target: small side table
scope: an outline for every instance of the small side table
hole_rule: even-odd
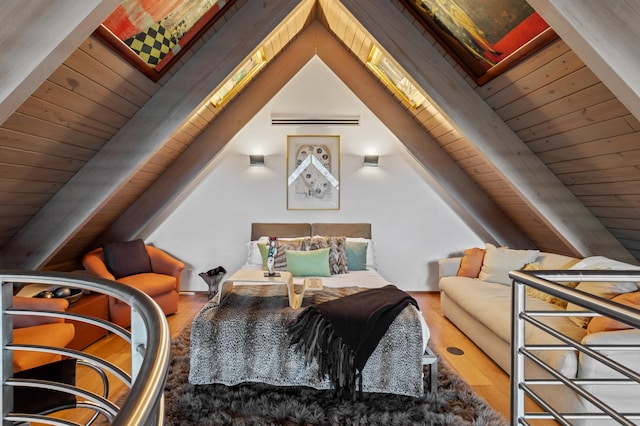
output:
[[[98,318],[105,320],[109,320],[108,305],[108,295],[97,293],[90,294],[84,294],[80,300],[69,307],[66,312],[81,314]],[[79,321],[68,320],[66,321],[75,325],[75,338],[69,343],[68,347],[72,349],[81,350],[108,334],[106,329]]]

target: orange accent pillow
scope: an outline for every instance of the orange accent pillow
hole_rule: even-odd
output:
[[[485,254],[485,249],[475,248],[471,248],[464,251],[464,255],[461,261],[457,276],[462,276],[472,278],[477,278],[482,267],[483,261]]]
[[[600,316],[598,317],[593,317],[589,323],[587,329],[587,333],[593,333],[605,331],[613,331],[633,328],[628,325],[604,316]],[[633,308],[640,309],[640,291],[621,294],[610,300]]]

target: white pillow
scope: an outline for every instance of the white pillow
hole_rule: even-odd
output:
[[[481,269],[478,276],[480,280],[503,284],[510,285],[512,281],[508,274],[511,270],[519,270],[523,268],[525,264],[530,263],[535,261],[539,255],[539,250],[515,250],[502,247],[498,248],[491,244],[486,243],[486,251]]]
[[[622,270],[636,270],[640,269],[640,266],[633,265],[629,264],[602,256],[591,256],[583,259],[568,269],[575,270],[597,270],[601,269]]]
[[[262,267],[263,263],[260,251],[257,245],[258,242],[266,242],[268,239],[268,237],[260,237],[259,240],[251,241],[246,244],[247,248],[247,254],[246,265],[258,266]]]
[[[247,256],[246,265],[257,266],[262,267],[263,265],[262,256],[259,248],[258,247],[258,242],[264,243],[269,240],[269,236],[261,236],[258,240],[247,242]],[[286,242],[287,241],[298,241],[303,239],[306,237],[300,237],[296,238],[277,238],[278,241]]]
[[[368,242],[366,257],[366,268],[375,270],[377,267],[375,255],[375,245],[373,240],[364,238],[356,237],[347,237],[347,241],[360,242]]]
[[[610,300],[619,295],[625,293],[633,292],[638,290],[638,283],[632,282],[590,282],[582,281],[574,288],[605,299]],[[610,259],[603,256],[591,256],[584,259],[571,267],[570,270],[638,270],[640,267],[622,262]],[[586,328],[589,322],[592,317],[586,316],[571,316],[570,319],[580,327]],[[569,311],[585,311],[586,309],[572,303],[568,303],[566,309]]]

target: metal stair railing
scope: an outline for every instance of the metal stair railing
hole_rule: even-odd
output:
[[[170,333],[166,318],[160,307],[147,295],[131,287],[112,281],[78,273],[23,271],[0,271],[2,318],[1,338],[3,359],[1,370],[3,387],[2,398],[2,414],[4,423],[15,422],[45,421],[49,424],[60,425],[78,424],[62,419],[13,412],[13,386],[43,387],[63,391],[83,398],[82,407],[91,406],[112,425],[162,425],[164,418],[164,404],[163,393],[168,371],[170,356]],[[17,345],[12,343],[13,315],[34,315],[70,319],[101,327],[119,336],[130,345],[131,357],[131,375],[110,361],[84,352],[71,349],[32,345]],[[66,312],[48,312],[12,309],[13,284],[46,284],[77,288],[105,294],[120,299],[131,307],[131,326],[130,331],[110,322],[94,317]],[[121,406],[101,395],[73,386],[66,386],[59,383],[13,378],[12,356],[16,350],[28,350],[58,354],[77,359],[79,364],[85,363],[110,374],[129,388],[129,393]]]
[[[633,344],[599,345],[589,346],[575,340],[542,322],[539,318],[558,316],[575,316],[577,311],[537,310],[528,310],[526,306],[526,287],[528,286],[586,309],[586,312],[580,311],[579,316],[605,316],[626,324],[631,328],[640,329],[640,311],[623,305],[612,302],[560,284],[560,282],[640,282],[640,271],[565,270],[545,271],[511,271],[509,275],[513,280],[512,296],[511,393],[511,423],[528,425],[530,420],[554,420],[563,425],[572,425],[571,421],[601,421],[606,419],[624,425],[635,425],[640,419],[640,413],[620,413],[584,387],[591,385],[613,385],[617,386],[640,385],[640,374],[601,353],[602,350],[630,351],[640,351],[640,346]],[[620,378],[568,378],[560,373],[544,362],[539,355],[542,351],[553,351],[574,349],[620,374]],[[536,385],[556,385],[565,386],[598,409],[596,413],[563,413],[556,410],[550,401],[546,401],[532,388]],[[545,345],[534,345],[525,343],[525,328],[526,324],[540,329],[559,340],[559,344]],[[526,376],[525,360],[529,360],[548,374],[550,379],[531,379]],[[543,411],[525,412],[525,396],[530,397]]]

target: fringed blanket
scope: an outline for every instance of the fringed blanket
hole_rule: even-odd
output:
[[[286,285],[234,286],[233,291],[218,304],[214,301],[209,302],[194,319],[191,334],[191,352],[189,381],[194,384],[220,383],[227,385],[234,385],[245,382],[259,382],[283,386],[307,386],[319,389],[332,389],[332,384],[328,378],[322,378],[316,360],[306,365],[305,358],[291,347],[287,329],[307,307],[366,290],[362,288],[327,288],[305,294],[301,310],[289,308]],[[418,310],[410,304],[395,318],[362,369],[362,391],[367,392],[392,393],[417,397],[423,394],[422,362],[423,344]]]
[[[393,321],[405,307],[412,305],[417,308],[419,304],[409,295],[391,284],[384,287],[363,291],[306,308],[289,327],[290,342],[303,355],[309,365],[313,359],[317,362],[321,378],[328,377],[334,388],[346,397],[355,397],[357,378],[359,383],[358,390],[362,391],[362,369]]]

